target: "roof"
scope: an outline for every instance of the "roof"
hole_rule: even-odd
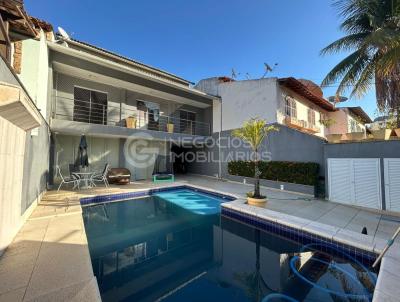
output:
[[[378,122],[383,121],[383,122],[389,119],[389,116],[385,115],[384,116],[380,116],[374,119],[374,122]]]
[[[54,31],[51,24],[42,20],[33,17],[28,15],[24,9],[22,0],[0,0],[0,12],[4,19],[5,17],[10,24],[10,29],[15,32],[33,37],[36,37],[38,34],[38,29],[42,28],[46,32]]]
[[[353,114],[360,118],[361,118],[362,121],[367,124],[373,122],[366,112],[359,106],[355,107],[341,107],[337,109],[347,108],[345,109],[347,109]]]
[[[159,77],[184,85],[188,86],[193,83],[173,74],[157,68],[151,66],[132,59],[121,55],[93,45],[82,41],[70,38],[71,39],[66,39],[60,36],[57,37],[61,39],[67,43],[70,43],[78,46],[82,46],[93,50],[99,52],[101,52],[124,64],[129,64],[145,72],[150,73]]]
[[[35,28],[34,25],[25,11],[20,1],[0,0],[0,12],[3,19],[9,21],[11,31],[12,30],[35,38],[38,33]]]
[[[300,81],[292,77],[287,77],[289,78],[282,78],[278,79],[278,83],[283,86],[293,91],[307,99],[322,108],[329,111],[336,111],[336,109],[333,104],[321,96],[319,96],[310,91],[307,86],[306,86]]]

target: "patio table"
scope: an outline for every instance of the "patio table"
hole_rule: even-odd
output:
[[[82,180],[84,183],[84,187],[80,187],[80,188],[87,189],[92,187],[90,183],[89,184],[90,178],[96,173],[94,172],[74,172],[73,174],[77,176],[79,180],[79,184]]]

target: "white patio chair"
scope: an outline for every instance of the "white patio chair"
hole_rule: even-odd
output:
[[[76,176],[72,175],[68,177],[64,177],[61,172],[61,170],[57,165],[56,169],[61,178],[61,182],[57,190],[58,192],[64,183],[65,184],[73,183],[74,185],[72,189],[74,190],[77,187],[79,190],[79,180]]]
[[[109,170],[109,164],[107,163],[104,168],[103,172],[100,174],[93,174],[90,179],[92,186],[96,186],[95,182],[103,182],[107,188],[108,186],[109,188],[109,184],[107,178],[107,174]]]

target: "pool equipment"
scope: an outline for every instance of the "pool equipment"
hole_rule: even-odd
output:
[[[392,237],[393,238],[389,239],[384,249],[375,261],[372,266],[374,269],[386,253],[391,246],[393,245],[394,241],[400,233],[400,227],[399,227]]]
[[[266,296],[264,297],[261,302],[267,302],[275,300],[273,299],[279,299],[276,301],[280,301],[282,300],[292,302],[299,302],[299,301],[291,297],[284,294],[277,293],[273,293]]]
[[[368,299],[368,302],[372,298],[372,294],[368,293],[362,294],[358,294],[344,293],[333,290],[323,287],[315,282],[310,280],[302,274],[300,272],[296,267],[296,261],[300,258],[296,254],[290,261],[290,267],[293,273],[299,278],[313,287],[330,294],[340,297],[354,299]],[[323,244],[316,244],[313,243],[306,245],[302,248],[301,252],[305,252],[312,247],[318,247],[316,246],[326,247],[335,251],[344,256],[358,265],[365,271],[370,278],[371,283],[376,285],[376,279],[364,265],[350,255],[341,250],[334,247]],[[329,265],[329,267],[340,271],[348,276],[357,283],[363,289],[363,285],[353,276],[347,271],[340,267],[336,265],[314,257],[311,257],[312,260]],[[319,250],[317,249],[311,249],[314,250]]]

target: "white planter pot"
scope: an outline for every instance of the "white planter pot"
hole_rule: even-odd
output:
[[[343,134],[327,134],[326,137],[329,143],[337,143],[341,141],[342,135]]]
[[[382,129],[378,130],[371,130],[372,133],[374,138],[376,139],[383,140],[389,140],[391,135],[392,131],[391,129]]]
[[[258,198],[247,197],[247,202],[249,205],[261,207],[265,206],[267,202],[267,198],[260,199]]]
[[[363,132],[354,132],[350,133],[346,133],[345,135],[348,140],[361,140],[365,139],[365,133]]]

